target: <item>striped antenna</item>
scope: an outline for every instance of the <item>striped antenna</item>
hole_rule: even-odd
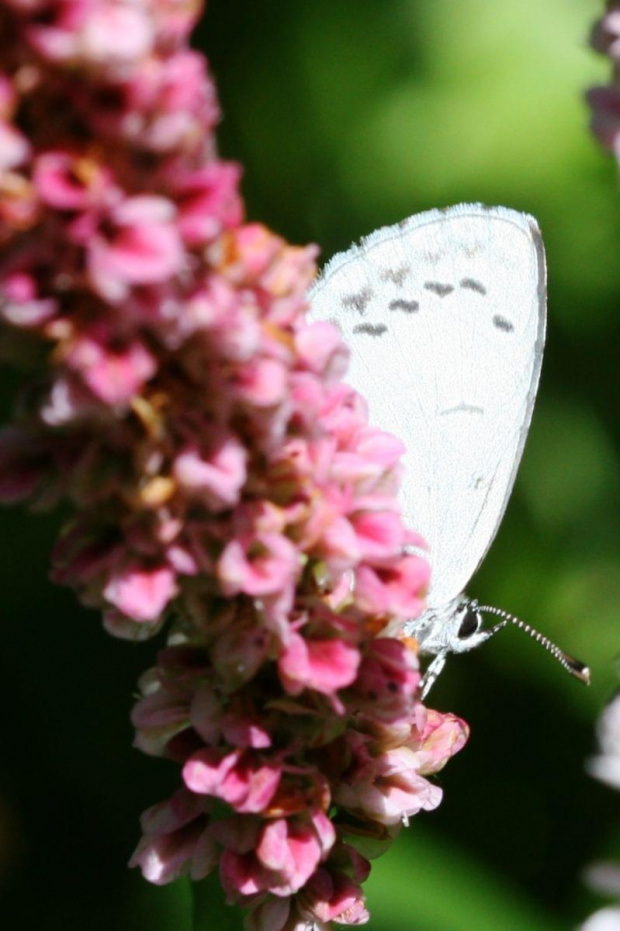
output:
[[[569,673],[586,685],[590,685],[590,668],[562,650],[545,636],[519,618],[493,606],[475,606],[480,613],[488,613],[501,618],[503,622],[493,627],[493,633],[510,623],[522,630],[531,637],[553,656]]]

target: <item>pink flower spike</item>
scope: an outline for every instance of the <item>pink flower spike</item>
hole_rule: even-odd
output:
[[[156,661],[141,678],[132,716],[135,747],[176,767],[182,789],[144,814],[141,839],[131,861],[152,883],[201,879],[216,867],[228,901],[248,910],[247,931],[329,931],[333,922],[360,924],[368,919],[361,888],[371,867],[361,852],[378,856],[398,834],[402,820],[437,804],[442,793],[426,779],[465,743],[466,726],[455,717],[426,710],[420,701],[417,655],[401,638],[404,622],[422,611],[429,572],[421,539],[403,524],[399,500],[404,444],[371,424],[367,401],[344,383],[349,352],[336,325],[310,321],[308,290],[316,275],[317,246],[293,246],[259,223],[245,223],[239,166],[220,160],[215,128],[221,113],[205,57],[190,44],[188,32],[201,11],[201,0],[5,0],[0,18],[6,30],[0,85],[0,342],[2,358],[25,370],[12,421],[0,435],[0,502],[28,498],[38,510],[60,504],[67,519],[54,551],[52,580],[72,587],[85,605],[99,611],[106,632],[135,642],[162,634]],[[602,129],[620,152],[620,110],[612,88],[598,105]],[[616,50],[615,0],[602,26],[605,47]]]
[[[149,569],[134,565],[113,574],[103,591],[105,598],[122,612],[134,621],[142,622],[154,621],[158,619],[169,602],[177,592],[177,588],[174,574],[169,568],[162,566]]]

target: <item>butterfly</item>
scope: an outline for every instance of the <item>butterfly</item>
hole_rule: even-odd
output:
[[[416,638],[421,653],[433,656],[423,679],[423,695],[427,694],[451,653],[465,653],[484,642],[509,623],[517,625],[549,650],[570,673],[588,683],[590,670],[517,617],[492,606],[483,606],[463,593],[495,538],[513,486],[533,411],[542,362],[546,322],[546,268],[542,237],[534,217],[502,207],[467,204],[417,214],[394,226],[380,229],[329,262],[310,293],[310,319],[332,321],[340,330],[351,352],[347,381],[368,400],[370,423],[401,438],[406,448],[400,501],[405,522],[426,540],[432,572],[425,613],[407,622],[403,632]],[[484,613],[501,618],[491,629],[483,629]]]

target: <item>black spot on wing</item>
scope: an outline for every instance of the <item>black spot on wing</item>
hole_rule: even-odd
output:
[[[406,265],[398,268],[389,268],[382,271],[379,278],[383,281],[389,281],[395,284],[399,287],[401,287],[410,270],[410,266]]]
[[[424,284],[424,289],[432,292],[443,298],[452,292],[454,288],[451,284],[429,281]]]
[[[419,308],[419,303],[414,300],[394,299],[388,304],[390,311],[402,311],[409,314],[412,313],[417,312]]]
[[[493,320],[493,324],[499,329],[505,332],[511,332],[514,328],[512,323],[504,317],[500,315],[494,315]]]
[[[474,279],[470,278],[465,278],[460,281],[460,286],[465,289],[469,289],[482,295],[486,295],[486,289],[484,285],[480,282]]]
[[[373,290],[369,287],[365,287],[358,292],[347,295],[343,297],[341,302],[343,307],[347,309],[351,309],[363,314],[367,305],[373,297]]]
[[[387,330],[387,326],[381,323],[377,324],[364,323],[355,326],[352,333],[356,334],[361,333],[370,335],[374,337],[382,336]]]

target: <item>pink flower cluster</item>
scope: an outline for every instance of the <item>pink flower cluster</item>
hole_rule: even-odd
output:
[[[370,870],[368,858],[383,851],[409,816],[438,805],[442,792],[428,780],[467,739],[464,722],[421,706],[416,645],[384,635],[422,610],[428,565],[406,549],[417,537],[403,527],[396,500],[402,448],[397,440],[369,426],[364,401],[341,382],[348,354],[333,326],[305,321],[306,289],[314,274],[314,248],[292,248],[260,225],[244,222],[237,167],[219,160],[212,135],[219,113],[204,59],[186,45],[199,6],[192,0],[0,0],[0,317],[3,358],[30,370],[10,425],[0,433],[0,499],[50,507],[63,500],[73,511],[53,554],[53,579],[75,588],[85,603],[102,611],[109,632],[141,640],[168,624],[168,642],[143,680],[133,718],[140,750],[170,758],[181,767],[182,785],[172,798],[144,813],[142,839],[132,859],[152,882],[163,883],[185,873],[198,880],[217,867],[229,900],[248,908],[248,928],[273,931],[367,920],[361,884]]]
[[[620,159],[620,0],[608,0],[606,11],[594,26],[591,36],[591,45],[597,51],[609,57],[613,65],[612,81],[607,85],[594,87],[587,92],[587,99],[591,109],[591,129],[601,144],[615,155],[616,159]]]

